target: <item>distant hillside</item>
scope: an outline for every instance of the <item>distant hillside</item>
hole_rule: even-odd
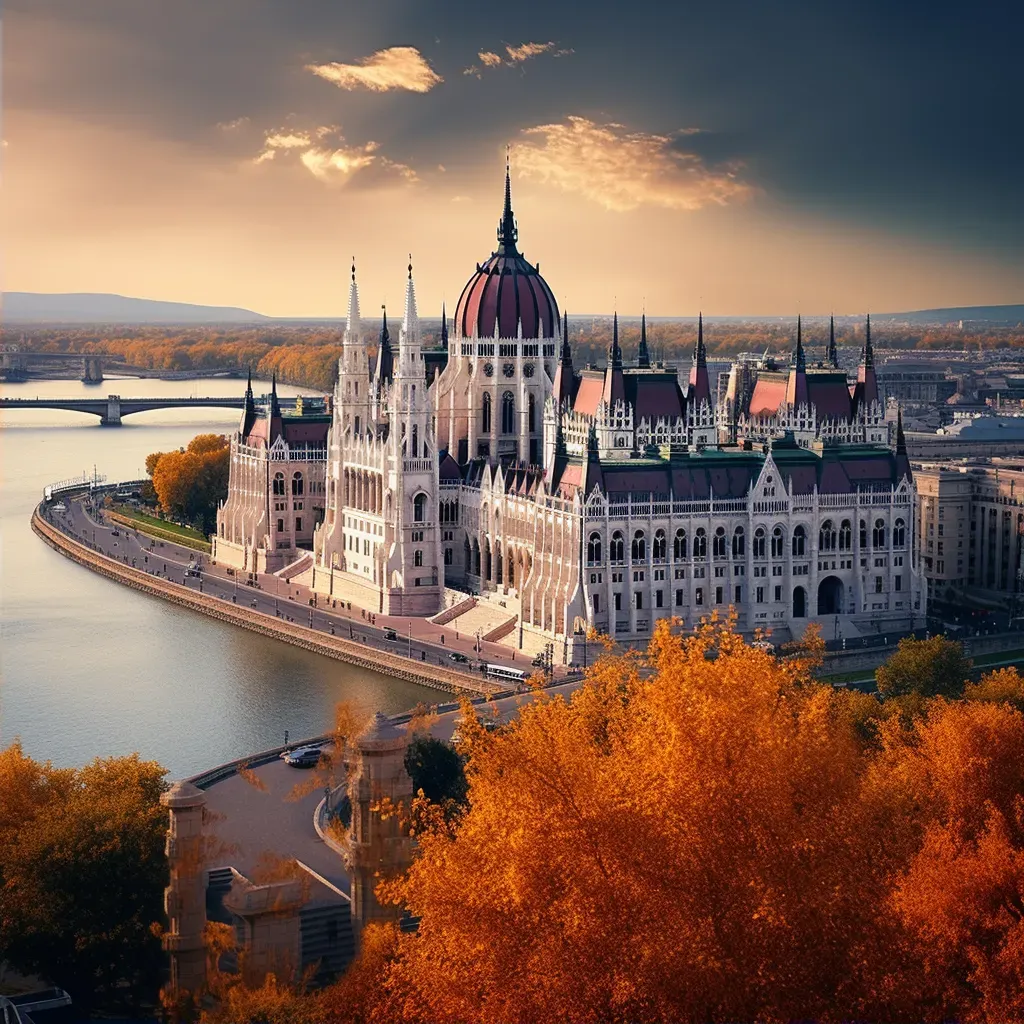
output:
[[[872,317],[878,320],[888,319],[917,324],[945,324],[961,321],[980,321],[1011,325],[1024,323],[1024,304],[954,307],[922,310],[906,312],[877,314]]]
[[[57,323],[90,324],[94,323],[169,324],[229,322],[237,323],[267,321],[273,319],[252,311],[236,307],[207,306],[185,303],[133,298],[114,294],[88,293],[46,293],[6,292],[3,297],[2,317],[5,323]]]

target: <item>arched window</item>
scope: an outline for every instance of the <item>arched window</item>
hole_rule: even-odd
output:
[[[417,549],[414,553],[414,567],[422,567],[423,563],[423,554],[422,550]]]
[[[294,472],[291,485],[292,493],[295,496],[301,496],[304,492],[304,482],[301,472]]]
[[[664,531],[660,529],[655,532],[652,548],[652,557],[656,560],[665,560],[666,556],[667,544],[666,536]]]
[[[766,533],[763,527],[758,527],[755,532],[753,546],[753,554],[755,558],[765,558]]]
[[[706,531],[702,528],[698,528],[695,534],[693,545],[693,558],[706,558],[707,554],[707,540]]]
[[[852,528],[849,520],[843,520],[840,527],[839,534],[839,550],[844,551],[850,550],[852,546]]]
[[[531,394],[528,399],[528,430],[532,433],[536,431],[536,406],[535,397]]]
[[[806,552],[806,531],[803,525],[798,525],[794,530],[792,544],[792,552],[794,557],[804,557]]]
[[[597,564],[601,562],[602,558],[602,544],[600,534],[595,532],[591,534],[588,540],[587,555],[588,564]]]
[[[898,518],[894,523],[893,534],[893,546],[903,548],[906,542],[905,533],[905,523],[902,518]]]
[[[273,481],[273,494],[276,496],[284,496],[285,492],[285,482],[283,473],[279,472],[275,474]]]
[[[491,431],[492,412],[491,407],[491,395],[488,393],[484,393],[482,402],[481,425],[481,432],[488,435]]]
[[[875,519],[874,527],[872,533],[872,543],[874,548],[883,548],[886,544],[885,538],[886,532],[884,519]]]
[[[620,531],[616,531],[612,536],[610,544],[610,559],[613,563],[618,562],[620,563],[624,561],[624,538]]]
[[[641,530],[637,530],[634,535],[631,546],[631,558],[633,562],[642,561],[646,561],[646,541],[644,532]]]
[[[413,424],[412,431],[412,458],[419,458],[418,426]]]
[[[414,522],[421,523],[426,521],[425,510],[426,512],[426,494],[420,493],[414,497]]]
[[[782,558],[784,551],[784,532],[781,526],[777,526],[772,530],[771,551],[773,558]]]
[[[502,395],[501,416],[501,425],[502,433],[507,434],[516,433],[515,424],[514,397],[512,393],[507,391]]]
[[[827,519],[820,527],[819,536],[819,551],[826,552],[834,550],[836,545],[836,535],[833,522]]]
[[[687,555],[687,542],[686,531],[683,529],[678,529],[674,537],[673,554],[674,559],[679,560],[686,559]]]
[[[713,539],[713,557],[717,559],[725,558],[727,554],[727,542],[724,527],[719,526],[716,530]]]
[[[734,558],[742,558],[745,554],[745,534],[742,527],[737,527],[734,533],[732,541],[732,552]]]
[[[862,519],[859,525],[859,540],[861,549],[865,549],[867,546],[867,526],[866,521]]]

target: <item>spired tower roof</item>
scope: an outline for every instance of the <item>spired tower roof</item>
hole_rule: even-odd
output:
[[[559,311],[552,291],[539,272],[518,250],[518,230],[511,204],[510,170],[506,164],[504,207],[497,233],[498,247],[485,262],[479,265],[462,292],[455,313],[456,334],[463,336],[517,338],[521,328],[522,338],[555,338],[558,329]]]

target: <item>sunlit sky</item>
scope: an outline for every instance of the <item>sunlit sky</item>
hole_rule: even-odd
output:
[[[150,298],[246,307],[269,315],[319,317],[344,313],[349,260],[356,257],[364,314],[385,302],[400,306],[408,252],[413,256],[421,313],[452,307],[475,265],[494,248],[508,144],[520,243],[568,311],[737,315],[878,311],[1024,301],[1024,195],[1018,46],[1024,27],[1020,6],[1006,3],[804,2],[523,2],[513,5],[417,0],[8,0],[3,21],[4,286],[7,290],[112,292]]]

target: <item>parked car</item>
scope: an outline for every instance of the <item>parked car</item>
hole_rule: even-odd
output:
[[[457,652],[450,652],[448,655],[449,660],[462,664],[469,664],[469,658],[464,654]]]
[[[287,765],[297,768],[314,768],[320,760],[322,752],[320,747],[314,746],[302,746],[286,752],[281,756]]]
[[[398,642],[398,635],[396,630],[392,628],[385,628],[383,638],[387,642]]]

